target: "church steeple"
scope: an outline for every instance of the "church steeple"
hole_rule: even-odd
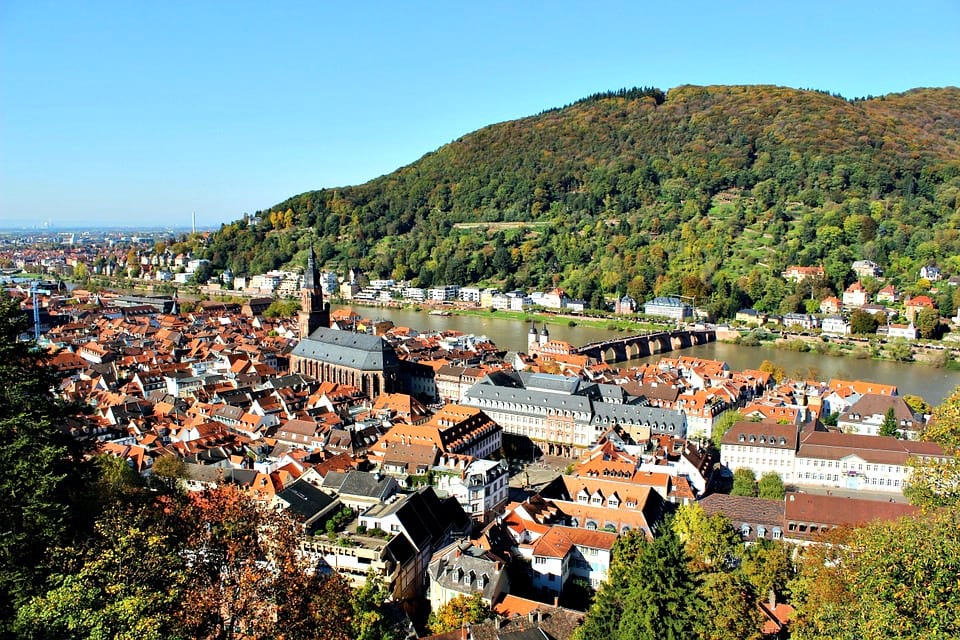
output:
[[[307,263],[300,292],[301,309],[298,315],[298,321],[301,339],[306,338],[318,328],[322,327],[326,328],[330,327],[329,314],[329,304],[324,302],[322,289],[319,284],[320,280],[312,244],[311,244],[308,255]]]

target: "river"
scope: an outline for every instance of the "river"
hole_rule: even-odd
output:
[[[918,395],[934,406],[940,403],[955,387],[960,386],[960,372],[934,368],[926,365],[828,356],[807,352],[802,353],[766,347],[746,347],[716,342],[685,349],[676,353],[708,359],[724,360],[734,370],[758,368],[763,360],[768,360],[783,368],[787,375],[807,376],[812,372],[821,380],[827,381],[832,378],[853,379],[897,385],[901,395]],[[482,316],[434,316],[427,313],[396,309],[356,306],[351,308],[365,318],[391,320],[396,326],[404,326],[421,331],[457,330],[467,334],[485,335],[502,349],[526,351],[529,324],[518,320],[500,317],[493,313]],[[579,345],[627,334],[606,329],[581,326],[570,327],[564,324],[552,324],[547,326],[551,338]],[[659,361],[660,355],[631,361],[627,364]]]

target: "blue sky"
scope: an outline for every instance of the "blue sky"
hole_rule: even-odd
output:
[[[960,4],[955,0],[906,2],[472,2],[99,2],[6,0],[0,3],[0,227],[31,226],[50,219],[56,227],[104,225],[188,224],[194,210],[199,224],[214,227],[307,190],[361,183],[409,163],[442,145],[483,126],[560,106],[595,92],[638,85],[666,89],[683,84],[772,84],[829,90],[847,96],[878,95],[916,87],[960,85]]]

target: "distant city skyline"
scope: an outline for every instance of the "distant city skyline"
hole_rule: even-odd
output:
[[[0,6],[0,228],[37,228],[48,219],[57,228],[166,226],[190,227],[194,210],[199,228],[215,227],[309,190],[359,184],[416,161],[425,154],[481,127],[562,106],[593,93],[633,86],[655,86],[665,90],[684,84],[768,84],[817,89],[854,97],[960,84],[960,4],[953,1],[888,2],[722,3],[696,1],[665,6],[626,2],[594,3],[318,3],[314,4],[55,2],[12,0]]]

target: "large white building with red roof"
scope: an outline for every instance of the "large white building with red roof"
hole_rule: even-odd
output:
[[[722,440],[721,463],[729,469],[747,468],[752,470],[758,478],[768,472],[777,472],[784,482],[789,484],[900,493],[910,474],[909,459],[948,458],[948,454],[937,444],[872,435],[860,435],[810,429],[799,431],[795,425],[764,422],[740,422],[730,429]]]

